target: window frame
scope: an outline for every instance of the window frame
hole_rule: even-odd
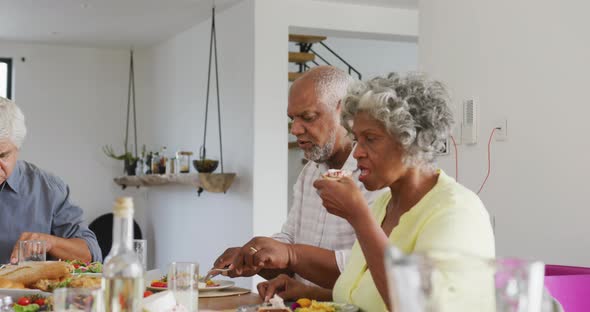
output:
[[[12,85],[13,83],[12,78],[13,66],[13,62],[12,58],[4,58],[0,57],[0,63],[5,63],[7,66],[7,73],[6,88],[7,88],[6,92],[6,96],[8,99],[12,99]]]

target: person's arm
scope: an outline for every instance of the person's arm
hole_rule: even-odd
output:
[[[86,262],[92,262],[94,258],[93,258],[91,253],[85,240],[80,238],[72,238],[68,239],[55,236],[51,236],[53,239],[53,247],[49,253],[53,258],[65,260],[77,259]]]
[[[18,250],[20,241],[31,240],[41,240],[46,242],[46,249],[48,254],[57,259],[68,260],[78,259],[85,262],[89,262],[92,260],[91,255],[85,240],[77,238],[67,239],[44,233],[29,232],[25,232],[21,234],[14,247],[11,256],[11,263],[18,263]]]
[[[260,283],[257,286],[258,293],[262,300],[267,301],[276,294],[286,300],[296,300],[302,298],[306,298],[321,301],[332,301],[332,290],[314,286],[306,285],[286,275],[279,275],[277,278]]]
[[[336,258],[334,251],[313,246],[300,244],[296,244],[289,246],[289,269],[306,279],[321,287],[332,289],[340,274],[340,270]]]
[[[56,192],[62,191],[57,198],[53,221],[51,228],[51,234],[56,237],[54,246],[48,253],[53,257],[57,259],[76,259],[84,261],[102,261],[102,254],[95,235],[87,226],[83,224],[83,212],[81,208],[71,203],[69,187],[63,183],[56,184]]]
[[[324,206],[329,212],[345,219],[351,224],[354,229],[369,270],[376,287],[387,306],[392,307],[389,303],[389,296],[385,268],[384,257],[385,251],[389,243],[387,236],[373,216],[361,191],[351,178],[345,177],[336,181],[324,180],[318,180],[314,182],[314,186],[319,190]]]

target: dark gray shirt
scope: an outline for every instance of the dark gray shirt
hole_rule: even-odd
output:
[[[23,232],[30,232],[45,233],[64,238],[79,238],[85,240],[92,255],[93,261],[102,261],[101,252],[95,235],[82,221],[83,212],[81,208],[71,203],[69,199],[69,187],[59,178],[38,168],[34,165],[24,161],[18,160],[12,173],[0,188],[0,264],[9,262],[11,253],[16,242]]]

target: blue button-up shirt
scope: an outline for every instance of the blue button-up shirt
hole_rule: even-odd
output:
[[[82,221],[83,212],[81,208],[71,203],[69,199],[69,187],[59,178],[40,169],[34,165],[24,161],[18,160],[12,173],[0,188],[0,264],[9,262],[11,253],[16,242],[23,232],[30,232],[45,233],[64,238],[79,238],[85,240],[92,255],[93,261],[102,261],[101,252],[95,235]]]

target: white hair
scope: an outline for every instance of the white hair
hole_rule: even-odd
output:
[[[25,138],[27,132],[25,124],[25,118],[22,112],[15,103],[0,96],[0,140],[7,139],[11,141],[19,150]]]
[[[293,86],[300,81],[309,80],[313,83],[316,95],[320,102],[327,106],[328,110],[335,110],[338,104],[344,97],[347,93],[348,88],[354,80],[353,78],[341,69],[331,66],[324,65],[322,66],[315,67],[308,71],[300,78],[293,83]]]

